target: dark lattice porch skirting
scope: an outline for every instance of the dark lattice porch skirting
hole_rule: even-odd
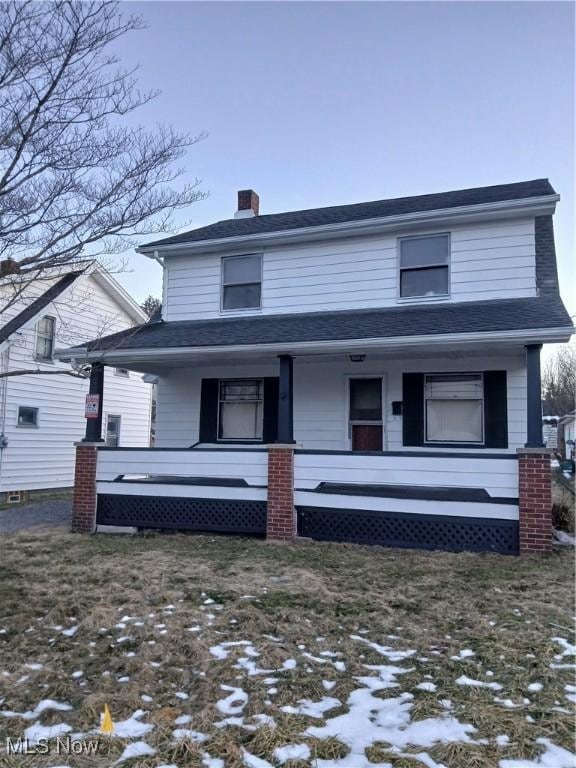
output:
[[[505,554],[518,554],[519,541],[518,522],[513,520],[473,517],[442,516],[405,513],[297,506],[298,535],[324,541],[347,542],[395,547],[456,551],[490,551]]]
[[[100,525],[127,526],[145,528],[181,530],[262,536],[266,533],[266,503],[262,501],[169,497],[113,494],[98,494],[96,523]]]

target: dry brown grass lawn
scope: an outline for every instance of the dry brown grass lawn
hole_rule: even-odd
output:
[[[368,666],[391,665],[402,669],[393,678],[398,688],[375,687],[370,695],[393,712],[406,711],[409,722],[454,720],[473,727],[467,739],[394,745],[394,736],[374,740],[365,750],[367,764],[411,768],[435,765],[450,768],[490,768],[507,759],[536,758],[544,749],[541,737],[568,750],[574,747],[573,705],[569,700],[574,660],[556,637],[574,643],[573,553],[563,550],[543,559],[424,552],[303,543],[285,546],[235,538],[174,535],[127,537],[80,537],[61,532],[36,532],[0,538],[0,711],[20,714],[0,717],[0,751],[7,736],[16,740],[35,722],[45,726],[67,723],[75,735],[97,729],[104,704],[108,704],[115,722],[128,720],[138,708],[145,711],[138,722],[152,727],[141,737],[156,753],[124,762],[131,768],[202,766],[238,768],[257,757],[280,766],[274,750],[289,744],[308,745],[308,756],[285,761],[286,768],[303,768],[325,759],[345,768],[360,765],[345,734],[306,732],[349,712],[362,679],[379,674]],[[86,736],[98,743],[98,756],[14,755],[0,752],[0,766],[94,768],[112,765],[132,740]],[[281,708],[299,708],[300,698],[318,702],[327,696],[338,700],[319,718]],[[71,705],[70,711],[47,710],[36,717],[22,718],[46,698]],[[502,686],[499,690],[456,683],[461,676]],[[202,734],[202,739],[173,737],[177,727]],[[212,651],[226,641],[245,643]],[[541,690],[528,690],[532,683],[541,683]],[[464,649],[474,652],[455,661]],[[367,643],[388,647],[386,652]]]

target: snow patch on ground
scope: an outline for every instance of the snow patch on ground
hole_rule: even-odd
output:
[[[492,690],[497,691],[502,690],[502,686],[498,683],[494,682],[486,682],[473,679],[463,675],[454,681],[459,685],[464,686],[471,686],[475,687],[488,688]]]
[[[131,717],[123,721],[118,721],[114,723],[114,729],[113,736],[119,738],[138,738],[149,732],[153,727],[149,724],[140,722],[140,719],[147,713],[143,710],[137,709]]]
[[[24,713],[5,710],[0,712],[0,715],[4,717],[16,717],[28,720],[34,720],[42,713],[49,710],[64,711],[70,711],[73,707],[67,703],[63,703],[50,699],[46,699],[39,702],[35,709]]]
[[[237,715],[242,712],[248,701],[248,695],[244,692],[242,688],[238,688],[226,685],[220,685],[221,689],[225,691],[231,691],[230,695],[216,702],[216,707],[218,711],[226,715]]]
[[[499,760],[499,768],[573,768],[576,764],[576,755],[560,747],[555,745],[546,738],[540,738],[536,741],[546,747],[545,752],[535,760]]]
[[[116,765],[127,760],[132,759],[137,757],[152,756],[155,754],[155,750],[143,741],[139,741],[131,744],[126,747],[120,757],[116,762]]]
[[[413,649],[401,651],[388,646],[383,646],[378,644],[358,635],[350,635],[351,639],[364,643],[381,655],[386,656],[391,661],[399,661],[412,656],[418,652]]]
[[[327,711],[341,705],[341,701],[333,697],[324,697],[317,702],[307,699],[300,699],[297,706],[286,706],[280,707],[282,711],[288,714],[301,714],[318,719],[322,719]]]
[[[291,744],[285,746],[276,748],[274,751],[274,757],[282,764],[290,760],[309,760],[311,753],[311,751],[308,745],[304,744]]]
[[[173,738],[176,740],[180,740],[187,739],[191,741],[198,742],[202,742],[207,740],[208,736],[205,734],[194,730],[186,729],[175,729],[172,733]]]

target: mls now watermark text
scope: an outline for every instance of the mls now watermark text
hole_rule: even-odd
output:
[[[51,754],[58,755],[72,755],[93,756],[97,755],[100,744],[98,740],[73,739],[69,736],[63,736],[48,740],[44,738],[32,741],[24,738],[6,738],[6,752],[10,755],[21,754],[47,755]]]

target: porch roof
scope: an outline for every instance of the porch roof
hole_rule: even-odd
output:
[[[251,316],[202,320],[153,322],[88,342],[84,346],[62,351],[57,355],[64,360],[74,357],[106,357],[107,353],[234,347],[242,348],[271,345],[297,345],[321,342],[357,342],[439,336],[463,336],[493,334],[517,332],[531,342],[567,340],[573,329],[571,320],[559,297],[545,297],[420,305],[375,309]]]

